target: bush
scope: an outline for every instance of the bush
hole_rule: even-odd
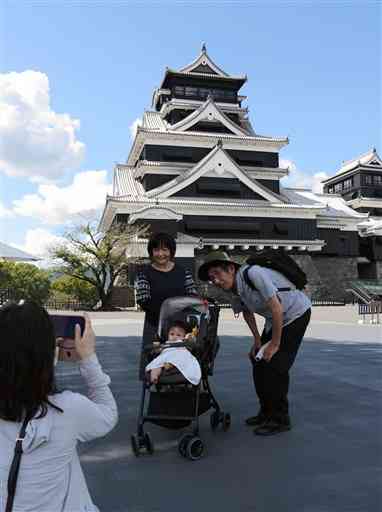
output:
[[[28,300],[32,300],[38,303],[43,304],[47,299],[49,295],[51,285],[48,272],[40,269],[34,265],[26,263],[7,261],[0,261],[0,288],[9,289],[13,300],[18,300],[23,299]]]

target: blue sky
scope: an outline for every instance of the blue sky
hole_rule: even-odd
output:
[[[112,177],[113,164],[126,160],[131,143],[130,125],[150,107],[152,91],[159,84],[166,66],[176,69],[189,63],[198,55],[202,42],[206,42],[208,53],[220,67],[232,74],[247,74],[249,79],[241,91],[248,96],[247,103],[255,130],[260,134],[290,137],[290,144],[281,153],[282,158],[294,163],[290,184],[308,185],[316,173],[334,174],[344,160],[353,158],[375,146],[381,153],[381,6],[379,2],[363,1],[268,1],[225,2],[205,1],[56,1],[16,1],[1,3],[2,38],[0,102],[5,104],[5,120],[0,125],[5,142],[0,154],[0,239],[30,251],[41,252],[45,243],[64,232],[65,222],[101,206]]]

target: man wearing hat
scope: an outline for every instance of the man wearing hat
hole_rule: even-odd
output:
[[[291,429],[288,401],[289,371],[293,363],[309,322],[311,311],[311,302],[303,291],[296,289],[295,285],[279,272],[262,266],[245,264],[241,266],[233,260],[223,251],[215,251],[208,254],[198,272],[198,276],[201,281],[207,281],[224,290],[232,292],[232,308],[236,314],[241,312],[253,335],[254,341],[249,354],[253,367],[253,376],[255,388],[260,404],[260,410],[256,416],[249,417],[246,421],[247,425],[255,427],[254,434],[266,436],[277,434]],[[255,312],[265,318],[265,324],[261,336],[256,323]],[[265,345],[261,359],[257,361],[256,356],[263,345]]]

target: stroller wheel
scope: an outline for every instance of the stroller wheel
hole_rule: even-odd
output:
[[[199,460],[203,455],[204,450],[204,446],[203,441],[198,437],[196,436],[191,438],[188,442],[186,446],[186,457],[191,460]]]
[[[140,443],[137,435],[135,434],[133,435],[131,435],[131,444],[132,450],[135,456],[138,457],[140,456]]]
[[[148,454],[152,455],[154,451],[154,445],[151,437],[149,433],[145,433],[144,436],[143,442],[145,447],[146,447],[147,453],[150,453]]]
[[[224,432],[228,431],[231,425],[231,416],[229,413],[225,413],[223,417],[222,426]]]
[[[217,428],[221,420],[220,418],[220,414],[218,411],[214,411],[210,416],[210,424],[212,431],[215,431]]]
[[[187,433],[185,434],[183,434],[178,443],[178,450],[181,456],[185,457],[187,456],[186,452],[186,448],[189,441],[190,440],[194,437],[193,434]]]

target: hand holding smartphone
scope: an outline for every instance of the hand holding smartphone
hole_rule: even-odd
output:
[[[89,342],[89,332],[94,339],[94,333],[93,333],[88,315],[60,314],[49,315],[53,324],[57,343],[59,350],[58,360],[63,361],[77,361],[82,358],[86,357],[86,349]],[[82,342],[86,335],[86,341]],[[93,344],[93,353],[94,351],[94,342]],[[84,351],[85,347],[85,356],[83,355]]]

